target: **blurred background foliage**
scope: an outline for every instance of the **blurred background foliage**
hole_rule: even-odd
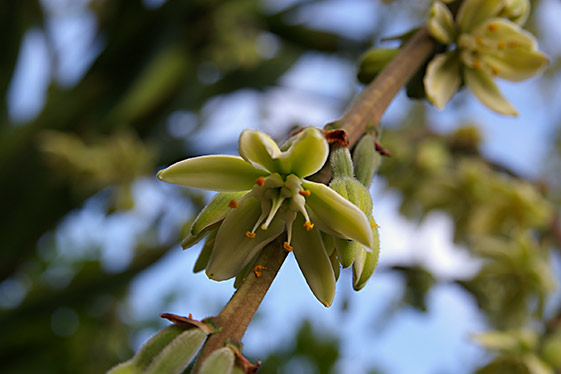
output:
[[[0,369],[3,373],[100,373],[133,355],[139,331],[155,331],[161,323],[154,314],[150,319],[132,319],[127,301],[132,281],[156,264],[180,241],[183,227],[208,197],[190,190],[166,189],[156,194],[154,176],[158,168],[199,153],[232,152],[236,145],[235,116],[223,115],[217,128],[213,115],[230,95],[242,92],[257,97],[257,117],[273,135],[283,138],[294,125],[325,125],[321,123],[300,123],[301,117],[286,115],[278,122],[286,89],[287,74],[313,58],[334,59],[348,66],[356,66],[359,56],[381,37],[393,32],[394,14],[415,26],[421,23],[429,2],[398,1],[376,7],[366,32],[353,32],[344,27],[354,21],[341,10],[338,23],[323,26],[314,19],[336,4],[344,11],[344,1],[174,0],[163,1],[29,0],[0,3],[0,26],[4,41],[0,61],[0,161],[2,197],[0,283]],[[454,223],[453,241],[479,263],[478,271],[466,279],[442,279],[416,262],[383,266],[378,273],[392,272],[404,280],[402,300],[392,308],[412,308],[420,313],[427,311],[427,296],[437,283],[454,283],[470,296],[486,320],[488,331],[472,338],[490,352],[484,361],[475,363],[479,373],[561,373],[561,310],[553,265],[560,260],[561,226],[559,218],[561,149],[560,112],[550,112],[551,144],[544,145],[546,156],[531,179],[487,158],[480,148],[484,138],[475,118],[458,120],[452,131],[435,131],[424,103],[400,102],[404,120],[385,123],[381,142],[393,155],[385,158],[378,176],[388,189],[400,192],[400,212],[413,222],[421,222],[432,210],[446,213]],[[327,328],[318,333],[318,326],[303,321],[292,326],[293,342],[263,356],[263,373],[334,373],[345,369],[337,365],[343,342]],[[30,79],[24,84],[44,93],[36,107],[17,112],[13,103],[26,40],[40,39],[45,59],[37,63],[49,72],[46,82]],[[312,92],[308,110],[319,100],[336,116],[341,114],[359,85],[351,76],[336,96]],[[560,64],[558,56],[552,55],[547,79],[538,81],[543,92],[552,92]],[[92,25],[75,40],[60,41],[69,20]],[[156,310],[162,311],[178,297],[176,289],[160,295]],[[65,49],[83,58],[81,67],[67,63]],[[535,14],[545,1],[534,1]],[[531,28],[544,38],[534,20]],[[522,146],[518,152],[533,152]]]

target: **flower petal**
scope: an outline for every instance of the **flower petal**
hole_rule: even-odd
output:
[[[281,152],[275,141],[268,135],[260,131],[248,129],[242,132],[239,139],[238,146],[239,152],[242,158],[247,161],[261,166],[272,173],[274,172],[278,172],[278,163],[275,159],[279,156]]]
[[[522,50],[518,51],[506,50],[501,53],[483,55],[481,58],[484,63],[492,69],[493,74],[500,78],[511,81],[520,81],[525,80],[543,71],[548,64],[549,60],[545,55],[538,51],[530,51]]]
[[[498,77],[512,81],[522,81],[539,73],[547,66],[548,60],[546,56],[538,50],[537,40],[532,34],[524,30],[517,25],[507,20],[501,19],[491,19],[484,23],[477,29],[478,35],[484,42],[480,52],[480,56],[483,66],[487,66],[490,72]],[[485,46],[485,44],[493,46],[490,48]]]
[[[366,247],[372,248],[372,231],[367,216],[357,207],[330,188],[323,184],[303,180],[302,186],[311,192],[310,196],[306,197],[306,207],[310,214],[314,216],[314,222],[321,226],[322,231],[334,234],[343,238],[354,240]]]
[[[505,7],[499,16],[509,18],[513,22],[521,26],[525,24],[529,16],[531,8],[530,0],[507,0]]]
[[[329,146],[322,133],[317,128],[309,127],[299,133],[289,149],[278,156],[280,163],[281,170],[285,173],[291,173],[296,175],[301,178],[311,175],[320,170],[325,163],[329,153]]]
[[[380,248],[378,231],[375,224],[372,231],[374,242],[374,249],[370,252],[363,249],[353,264],[353,288],[356,292],[363,288],[374,272],[378,264]]]
[[[428,23],[428,28],[430,33],[435,39],[444,44],[452,44],[455,40],[457,35],[456,28],[452,14],[446,6],[441,1],[435,1],[431,8]]]
[[[334,238],[335,245],[337,253],[341,266],[345,269],[352,265],[360,251],[363,251],[362,246],[356,242],[342,239],[338,238]]]
[[[240,198],[250,191],[241,191],[239,192],[221,192],[217,193],[198,215],[195,219],[191,227],[191,234],[197,235],[206,228],[224,219],[226,216],[234,207],[229,206],[231,201],[237,202]]]
[[[458,24],[463,32],[469,32],[486,20],[493,17],[496,17],[504,7],[504,0],[464,0],[461,5],[456,18]]]
[[[242,191],[251,189],[258,177],[269,175],[264,171],[256,168],[241,158],[236,156],[218,155],[210,155],[191,158],[176,163],[158,172],[157,177],[164,182],[182,185],[184,186],[217,191]]]
[[[466,67],[464,69],[464,80],[476,97],[486,106],[496,112],[506,115],[517,115],[516,111],[500,92],[497,86],[492,79],[491,75],[479,69],[473,69]]]
[[[513,49],[517,50],[521,48],[533,50],[537,49],[538,44],[536,39],[533,34],[523,29],[514,23],[502,18],[490,18],[484,22],[473,31],[472,35],[475,37],[479,37],[483,40],[492,42],[492,47],[501,48],[498,44],[504,43],[503,49]]]
[[[320,233],[317,228],[307,231],[304,227],[304,220],[303,216],[299,214],[295,221],[293,229],[293,239],[292,241],[293,251],[299,266],[311,290],[319,301],[326,306],[330,306],[334,298],[336,286],[336,281],[334,272],[331,261],[325,249]]]
[[[211,231],[206,240],[196,261],[193,270],[194,274],[195,273],[199,272],[205,269],[207,265],[213,249],[215,240],[218,230],[217,228]]]
[[[285,226],[284,222],[278,218],[273,219],[267,230],[257,230],[255,238],[248,238],[245,233],[251,230],[261,213],[261,203],[253,197],[244,200],[238,208],[232,210],[225,218],[218,232],[212,254],[208,263],[206,273],[209,278],[219,281],[228,279],[237,275],[256,255],[260,249],[284,232]]]
[[[426,93],[430,102],[440,109],[444,108],[454,95],[460,86],[461,82],[460,73],[460,62],[457,53],[452,52],[443,54],[435,56],[429,64],[425,76],[423,80]]]

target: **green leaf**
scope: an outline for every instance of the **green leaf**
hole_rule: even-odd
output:
[[[241,191],[250,190],[255,184],[255,182],[259,177],[269,175],[265,171],[256,168],[241,158],[236,156],[220,155],[210,155],[191,158],[176,163],[160,171],[157,175],[159,179],[165,182],[191,187],[217,191]]]

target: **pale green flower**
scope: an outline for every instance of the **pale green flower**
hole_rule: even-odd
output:
[[[440,109],[444,107],[464,82],[483,104],[496,112],[507,115],[517,115],[516,111],[500,92],[492,78],[496,77],[511,81],[522,81],[540,73],[547,65],[548,59],[538,48],[535,37],[520,27],[526,20],[531,9],[528,0],[464,0],[455,19],[447,7],[439,0],[433,4],[429,18],[428,27],[431,34],[439,42],[450,46],[450,51],[435,56],[428,66],[424,81],[425,90],[429,101]]]
[[[183,244],[188,247],[201,239],[209,229],[219,226],[206,269],[207,275],[212,279],[220,281],[234,277],[256,258],[262,248],[285,232],[288,237],[283,247],[288,251],[293,251],[306,280],[316,297],[325,305],[331,305],[335,290],[335,276],[320,234],[320,230],[336,237],[355,241],[371,249],[373,245],[372,231],[367,217],[361,210],[327,186],[304,179],[321,169],[328,157],[329,147],[321,132],[314,128],[306,128],[290,140],[288,150],[282,151],[272,139],[262,131],[244,130],[239,138],[239,150],[241,157],[220,155],[195,157],[177,163],[159,172],[157,177],[166,182],[217,191],[229,191],[219,193],[199,215],[192,226],[190,235]]]

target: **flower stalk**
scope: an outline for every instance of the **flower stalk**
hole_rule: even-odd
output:
[[[362,92],[343,117],[336,123],[336,127],[345,130],[351,147],[359,140],[369,127],[377,128],[382,115],[395,96],[430,56],[435,47],[435,43],[428,33],[427,28],[423,28],[414,35],[404,46],[399,53]],[[285,233],[266,246],[255,262],[263,267],[260,275],[250,272],[228,303],[216,319],[217,332],[210,336],[203,347],[196,362],[193,372],[199,374],[202,363],[213,351],[223,347],[229,341],[237,342],[241,340],[247,327],[283,263],[288,253],[283,246],[286,241]],[[320,180],[319,182],[327,183],[329,180]]]

